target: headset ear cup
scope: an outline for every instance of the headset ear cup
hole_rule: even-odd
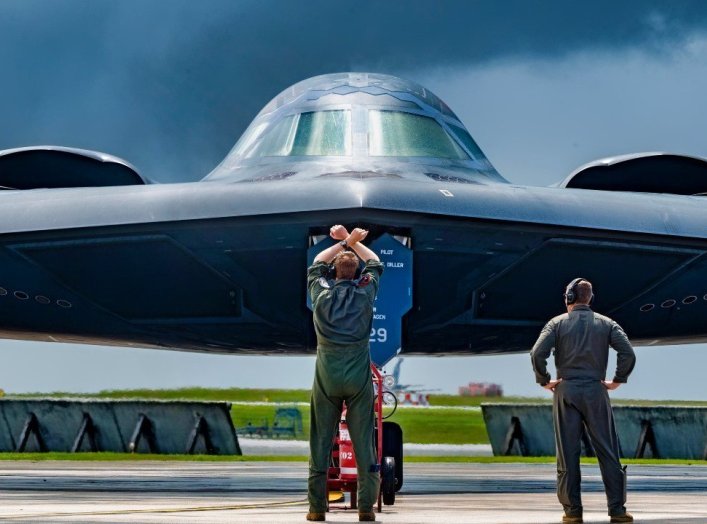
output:
[[[575,288],[578,283],[584,279],[580,277],[574,279],[567,285],[564,296],[567,305],[573,305],[576,301],[576,295]]]
[[[566,293],[566,301],[568,305],[574,304],[576,299],[573,291],[568,291],[570,292]]]

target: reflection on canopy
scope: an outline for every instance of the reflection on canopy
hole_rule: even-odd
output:
[[[245,158],[297,156],[350,156],[352,152],[351,110],[327,110],[289,115],[269,127],[265,124],[255,127],[244,136],[235,153]],[[428,157],[458,160],[470,160],[469,156],[449,133],[433,118],[408,112],[381,110],[369,110],[368,115],[368,155],[387,157]],[[469,135],[459,127],[451,127],[455,133],[457,139],[472,152],[483,158],[482,154]]]
[[[246,158],[273,156],[351,156],[351,112],[346,110],[309,112],[287,116],[275,124],[251,150],[245,153]]]
[[[415,114],[396,111],[390,111],[370,110],[369,115],[369,156],[425,157],[431,157],[464,160],[470,159],[439,124],[435,119]]]

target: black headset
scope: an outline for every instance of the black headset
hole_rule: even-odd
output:
[[[581,277],[578,277],[571,281],[567,286],[564,295],[565,303],[568,305],[574,304],[577,299],[576,287],[579,282],[587,280]],[[594,301],[594,296],[593,292],[589,302],[590,306]]]

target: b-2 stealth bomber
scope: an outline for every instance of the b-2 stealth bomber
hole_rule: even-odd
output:
[[[707,342],[707,162],[699,158],[653,153],[607,159],[582,167],[555,187],[529,187],[510,184],[494,168],[459,119],[445,103],[421,86],[395,77],[368,73],[343,73],[313,77],[284,90],[261,111],[222,163],[198,183],[151,184],[126,162],[105,154],[59,147],[37,147],[0,151],[0,236],[0,325],[6,338],[165,348],[208,352],[298,354],[315,352],[315,339],[306,300],[305,269],[334,222],[369,228],[369,242],[386,264],[371,337],[374,360],[381,365],[395,354],[481,354],[527,351],[546,319],[563,311],[561,295],[566,283],[578,275],[593,281],[597,290],[596,309],[615,318],[638,345]]]

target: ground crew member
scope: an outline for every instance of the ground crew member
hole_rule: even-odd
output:
[[[592,311],[590,305],[594,297],[591,283],[578,277],[568,284],[564,296],[568,313],[555,317],[546,324],[531,352],[531,358],[537,382],[543,387],[553,392],[553,416],[557,455],[557,494],[565,512],[563,523],[581,523],[583,510],[580,489],[580,461],[582,426],[586,427],[598,459],[607,497],[610,522],[615,523],[633,522],[633,518],[626,510],[626,473],[619,460],[619,445],[608,393],[626,382],[635,365],[635,354],[627,336],[619,325],[609,318]],[[609,346],[617,351],[617,366],[613,381],[605,381]],[[547,360],[553,348],[558,380],[552,380],[547,370]]]
[[[346,403],[346,419],[357,463],[357,497],[359,521],[374,521],[373,504],[377,500],[379,487],[379,468],[373,446],[374,418],[373,408],[374,402],[369,343],[374,303],[383,266],[376,254],[361,243],[369,232],[358,228],[349,233],[342,225],[331,227],[330,235],[339,242],[319,253],[308,270],[308,288],[312,302],[314,323],[317,339],[317,358],[311,398],[310,453],[308,492],[309,508],[308,521],[324,521],[327,507],[326,484],[333,440],[342,413],[342,403]],[[359,279],[355,279],[360,257],[366,263]],[[336,280],[327,280],[332,261],[336,272]]]

